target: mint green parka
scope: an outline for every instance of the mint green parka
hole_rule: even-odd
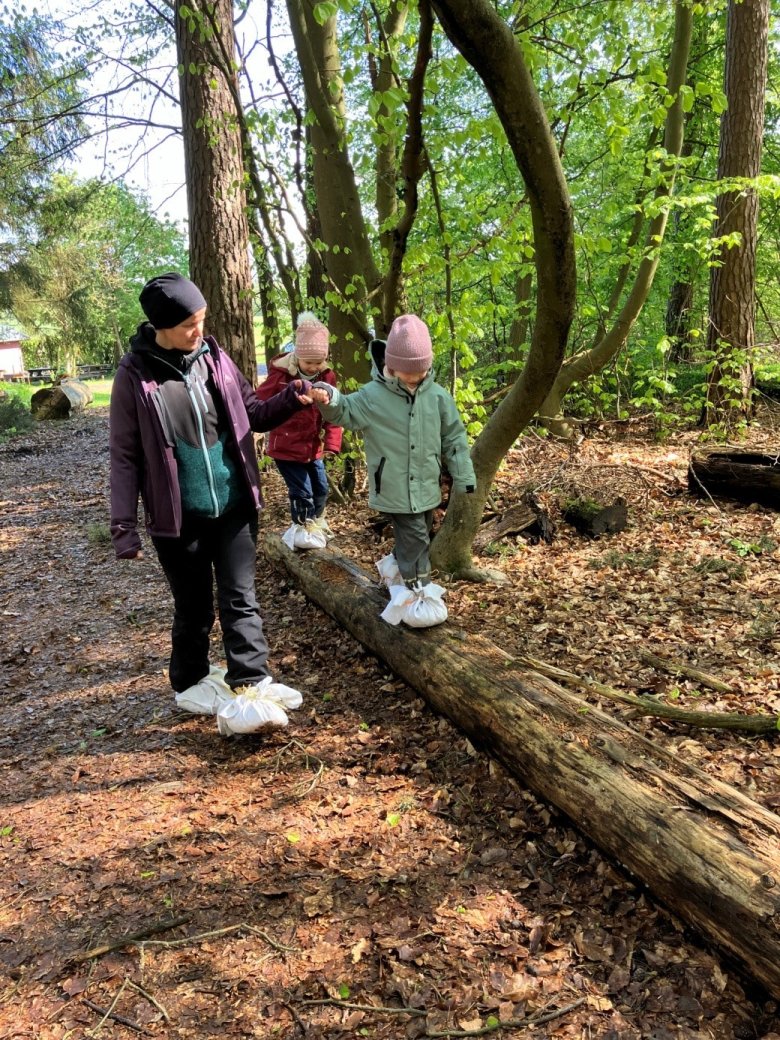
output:
[[[372,344],[373,365],[371,381],[353,393],[343,394],[334,387],[329,405],[317,405],[326,421],[361,432],[363,436],[369,477],[369,505],[378,511],[399,514],[416,514],[435,508],[441,501],[440,477],[443,463],[453,479],[455,489],[462,492],[474,488],[476,481],[465,431],[454,400],[435,380],[431,370],[412,396],[396,378],[384,375],[384,342],[375,340]]]

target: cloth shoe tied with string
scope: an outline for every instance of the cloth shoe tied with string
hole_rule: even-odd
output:
[[[232,697],[233,693],[225,681],[226,670],[211,664],[208,674],[196,684],[180,692],[176,693],[175,697],[177,706],[189,712],[211,715],[216,715],[222,705],[227,703]]]
[[[376,565],[382,582],[389,590],[396,586],[405,586],[404,581],[399,569],[396,558],[392,552],[379,560]]]
[[[318,525],[316,520],[312,519],[302,524],[292,523],[282,535],[282,541],[290,550],[297,550],[323,548],[327,547],[327,538],[323,529]]]
[[[393,586],[390,590],[390,601],[379,617],[392,625],[397,625],[403,622],[409,627],[418,628],[432,627],[447,621],[448,612],[443,600],[446,590],[440,585],[432,582],[426,585],[416,584],[413,589],[403,585]]]
[[[257,683],[237,689],[231,700],[223,705],[217,714],[218,733],[223,736],[238,734],[250,734],[266,728],[270,729],[286,727],[289,721],[286,710],[292,710],[301,706],[303,698],[300,692],[281,683],[275,682],[268,676]]]

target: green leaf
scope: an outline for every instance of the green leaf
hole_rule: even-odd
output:
[[[350,988],[346,983],[341,983],[339,987],[339,993],[340,999],[345,1000],[349,998],[351,993]]]
[[[313,14],[315,19],[319,25],[323,25],[328,19],[336,14],[338,10],[338,4],[334,2],[321,2],[314,5]]]

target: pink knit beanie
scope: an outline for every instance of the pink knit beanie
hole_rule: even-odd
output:
[[[328,357],[329,347],[329,333],[327,327],[319,321],[314,313],[307,311],[300,313],[296,330],[294,352],[299,359],[305,361],[323,361]]]
[[[386,343],[385,364],[388,369],[406,373],[419,373],[427,371],[432,365],[433,359],[432,344],[429,331],[425,323],[415,315],[401,315],[395,319],[389,331]]]

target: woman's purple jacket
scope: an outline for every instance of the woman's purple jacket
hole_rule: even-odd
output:
[[[113,384],[110,406],[110,438],[111,534],[117,558],[134,558],[142,547],[138,531],[138,497],[140,493],[144,506],[146,528],[151,536],[177,537],[181,532],[182,510],[174,449],[167,443],[153,398],[158,384],[150,375],[140,354],[128,353],[120,362]],[[304,406],[297,400],[295,384],[262,403],[229,356],[221,350],[212,337],[206,337],[210,352],[205,357],[217,393],[223,404],[227,420],[229,440],[235,450],[236,460],[256,508],[261,508],[260,477],[252,432],[263,432],[277,427]],[[311,385],[303,380],[303,393]]]

